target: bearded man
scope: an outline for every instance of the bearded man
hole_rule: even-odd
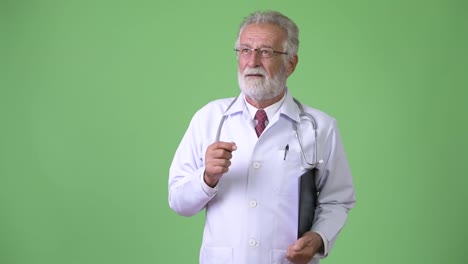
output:
[[[348,212],[356,202],[351,174],[335,119],[321,111],[302,104],[293,98],[286,84],[288,78],[294,71],[298,63],[299,29],[292,20],[277,11],[254,12],[245,18],[240,27],[235,45],[238,67],[238,81],[241,92],[238,97],[214,100],[196,112],[175,154],[169,173],[169,206],[177,213],[184,216],[192,216],[205,209],[206,217],[199,260],[201,264],[213,263],[257,264],[278,263],[319,263],[319,259],[328,255],[347,219]],[[310,213],[312,218],[307,230],[298,233],[302,190],[301,176],[313,170],[314,180],[308,185],[313,185],[315,200]]]

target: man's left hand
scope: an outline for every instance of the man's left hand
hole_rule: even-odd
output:
[[[314,232],[308,231],[300,238],[293,244],[288,247],[286,255],[286,258],[290,261],[295,264],[307,264],[318,251],[323,251],[323,243],[322,239],[320,235]]]

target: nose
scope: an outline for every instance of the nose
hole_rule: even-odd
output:
[[[260,56],[257,50],[251,52],[250,57],[248,57],[246,58],[248,66],[252,68],[260,66]]]

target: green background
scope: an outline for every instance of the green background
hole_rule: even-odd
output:
[[[238,95],[235,55],[232,51],[239,24],[243,17],[257,9],[276,9],[291,17],[300,26],[299,66],[287,84],[296,98],[337,117],[353,173],[358,201],[330,256],[322,263],[374,264],[397,263],[468,263],[466,215],[467,205],[467,132],[468,3],[462,0],[304,1],[153,1],[145,0],[111,1],[100,0],[68,1],[0,0],[0,264],[167,263],[197,263],[204,217],[202,213],[190,218],[180,217],[169,209],[167,201],[168,170],[174,153],[193,113],[211,99]]]

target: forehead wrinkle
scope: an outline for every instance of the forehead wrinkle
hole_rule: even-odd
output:
[[[272,48],[276,45],[281,45],[284,37],[284,32],[279,28],[275,26],[271,25],[258,25],[254,24],[246,27],[241,34],[240,39],[240,44],[243,45],[250,46],[254,45],[258,45],[262,47],[268,47]]]

